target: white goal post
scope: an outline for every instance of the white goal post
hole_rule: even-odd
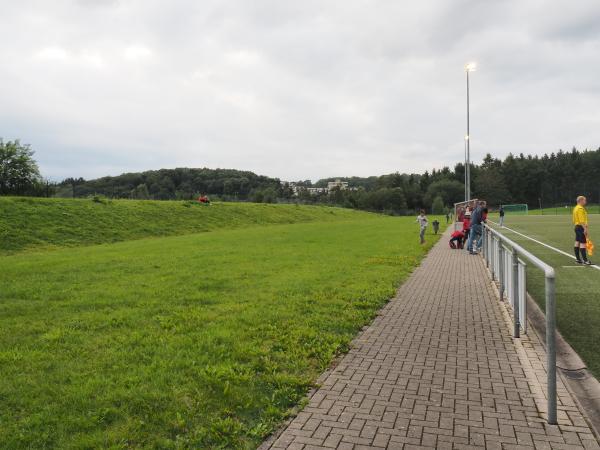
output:
[[[468,207],[473,210],[477,204],[479,200],[477,199],[471,199],[471,200],[460,202],[454,204],[454,230],[462,230],[462,225],[464,218],[466,212]]]

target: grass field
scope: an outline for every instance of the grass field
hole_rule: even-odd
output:
[[[573,259],[512,233],[505,228],[503,232],[509,237],[531,251],[543,260],[556,268],[557,274],[556,284],[557,300],[557,324],[562,334],[584,360],[595,376],[600,377],[600,351],[598,347],[600,340],[600,271],[593,268],[576,265]],[[574,237],[573,227],[570,215],[538,215],[518,216],[506,216],[505,224],[506,226],[573,255]],[[544,279],[541,271],[530,267],[528,271],[528,288],[540,306],[544,308]],[[598,245],[600,243],[600,215],[590,214],[590,234],[592,241],[597,234]],[[591,260],[600,262],[600,254]],[[596,252],[600,252],[600,246]]]
[[[412,271],[429,247],[418,246],[418,230],[413,218],[396,218],[317,207],[311,214],[323,218],[312,223],[255,226],[227,231],[227,218],[213,232],[158,238],[146,238],[117,243],[38,251],[31,250],[31,239],[8,248],[29,248],[28,252],[0,256],[0,440],[5,448],[253,448],[281,422],[337,354],[346,350],[357,332],[394,293],[396,287]],[[296,207],[257,206],[263,215],[261,223],[272,221],[266,215],[294,214]],[[85,236],[71,236],[68,245],[86,242]],[[114,232],[125,240],[130,231],[118,229]],[[89,224],[83,223],[81,233],[88,233]],[[60,246],[59,238],[44,241]],[[75,214],[77,206],[67,205]]]
[[[529,215],[571,215],[573,205],[568,205],[566,206],[558,207],[554,207],[539,209],[535,209],[529,210]],[[589,214],[596,214],[600,213],[600,205],[596,204],[588,204],[587,209]]]

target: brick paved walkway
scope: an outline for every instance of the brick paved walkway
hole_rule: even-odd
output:
[[[266,442],[261,449],[360,449],[364,448],[415,449],[487,448],[494,449],[600,448],[574,401],[559,379],[559,426],[549,426],[545,421],[545,353],[534,330],[520,341],[511,339],[509,317],[504,305],[500,303],[481,258],[447,248],[447,239],[442,238],[389,304],[384,307],[377,318],[353,343],[353,348],[330,373],[325,375],[309,403],[277,438]]]

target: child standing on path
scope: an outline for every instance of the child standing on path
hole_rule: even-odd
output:
[[[425,235],[426,229],[428,225],[428,220],[427,218],[424,210],[421,210],[419,215],[416,220],[419,223],[420,227],[420,242],[421,244],[425,244]]]
[[[439,226],[440,224],[438,220],[436,218],[432,223],[434,234],[437,234],[439,230]]]

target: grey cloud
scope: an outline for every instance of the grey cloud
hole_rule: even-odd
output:
[[[309,0],[302,2],[227,0],[171,0],[72,0],[11,2],[0,0],[6,25],[0,29],[0,57],[6,62],[0,80],[0,136],[31,142],[45,175],[55,178],[78,176],[92,177],[135,170],[181,166],[235,167],[292,180],[347,174],[366,175],[453,165],[462,158],[464,127],[464,63],[474,58],[481,64],[473,76],[472,148],[476,159],[491,151],[501,157],[509,152],[549,152],[561,147],[598,147],[600,118],[595,112],[600,84],[597,57],[600,39],[593,23],[600,14],[598,1],[535,1],[425,0],[418,2],[347,0]]]

